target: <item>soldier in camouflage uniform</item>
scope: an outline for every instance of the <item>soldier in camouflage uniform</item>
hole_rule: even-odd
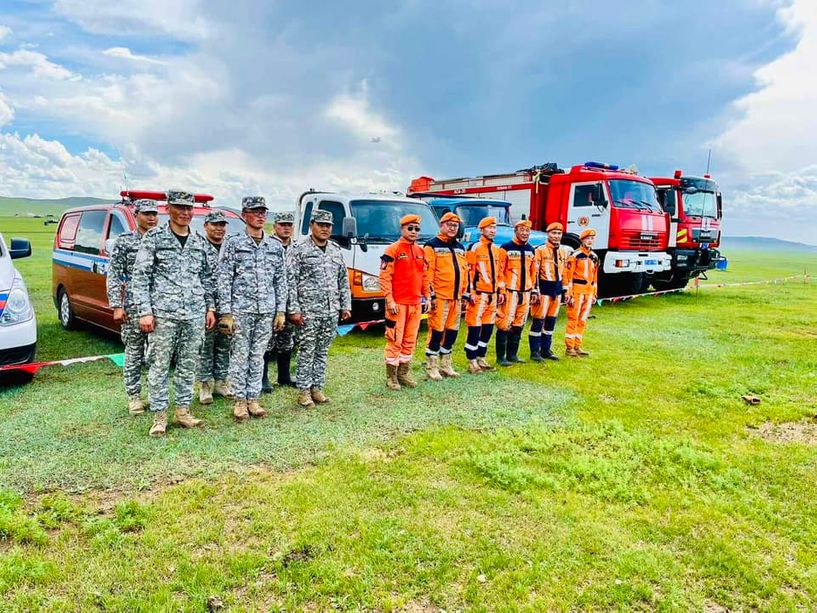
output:
[[[233,414],[237,421],[247,420],[251,416],[264,417],[267,413],[259,404],[263,370],[263,356],[273,331],[284,327],[287,295],[287,281],[284,266],[284,251],[280,244],[263,231],[267,210],[264,197],[245,197],[242,201],[242,217],[246,223],[246,232],[228,237],[223,247],[218,270],[218,289],[220,309],[219,330],[228,335],[233,335],[230,359],[230,381],[235,400]]]
[[[296,374],[296,384],[299,390],[298,404],[305,407],[327,403],[331,400],[323,394],[329,348],[337,332],[338,319],[347,320],[351,317],[351,296],[347,270],[339,247],[330,240],[333,222],[331,212],[322,210],[314,210],[311,215],[310,236],[292,247],[288,257],[289,292],[288,313],[291,321],[300,327]]]
[[[143,235],[158,224],[158,209],[155,201],[143,199],[133,203],[137,227],[132,231],[121,234],[113,242],[110,252],[110,260],[106,282],[107,294],[109,305],[113,310],[113,320],[121,325],[121,338],[124,345],[124,363],[123,372],[125,389],[128,396],[128,409],[130,414],[135,415],[144,413],[145,407],[141,397],[141,379],[147,344],[147,335],[140,330],[138,313],[129,284],[137,254]]]
[[[268,345],[267,351],[264,355],[264,370],[262,382],[262,393],[270,393],[273,389],[268,377],[268,365],[275,357],[277,368],[277,380],[279,385],[294,387],[295,383],[291,380],[290,367],[292,355],[295,342],[295,336],[296,328],[291,322],[287,322],[281,331],[274,332]],[[293,243],[292,236],[294,225],[294,212],[288,211],[286,212],[276,212],[274,216],[274,233],[273,238],[280,242],[286,254]]]
[[[167,425],[167,412],[169,404],[169,377],[172,358],[176,355],[176,366],[174,378],[175,396],[175,421],[186,428],[198,426],[204,423],[190,413],[199,354],[205,328],[212,328],[215,324],[214,277],[205,239],[189,228],[195,202],[193,194],[170,190],[167,194],[169,224],[151,230],[143,237],[135,262],[132,286],[133,297],[138,309],[140,329],[149,335],[149,363],[148,380],[150,408],[154,413],[154,421],[149,434],[155,437],[164,436]]]
[[[228,376],[230,347],[230,339],[213,328],[205,331],[200,357],[199,374],[200,390],[199,399],[202,404],[211,404],[213,400],[213,394],[231,398],[232,394],[227,380]],[[227,218],[223,211],[218,210],[209,212],[205,217],[204,228],[212,270],[216,270],[228,223]],[[220,315],[218,292],[216,291],[215,299],[216,305],[216,317]]]

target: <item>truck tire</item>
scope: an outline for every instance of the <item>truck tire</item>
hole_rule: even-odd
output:
[[[685,274],[680,275],[674,275],[669,279],[660,280],[654,279],[652,284],[656,291],[663,291],[679,289],[685,288],[691,278]]]
[[[61,327],[66,330],[75,330],[77,327],[77,323],[68,293],[62,288],[59,293],[58,302],[58,317]]]
[[[628,273],[620,273],[605,275],[606,281],[611,285],[610,289],[605,292],[605,297],[609,297],[635,295],[646,291],[645,284],[645,279],[646,275],[643,273]],[[647,278],[646,283],[650,282]]]

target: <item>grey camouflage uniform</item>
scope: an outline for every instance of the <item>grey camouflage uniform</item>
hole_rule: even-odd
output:
[[[214,294],[214,277],[210,259],[207,254],[207,241],[190,229],[184,248],[172,232],[169,223],[149,231],[144,235],[136,260],[132,284],[132,289],[139,316],[154,314],[154,330],[149,336],[149,367],[148,378],[150,409],[154,411],[166,411],[169,404],[169,375],[171,360],[176,355],[176,368],[174,378],[176,407],[190,407],[193,397],[193,388],[203,336],[206,311],[215,309]]]
[[[295,344],[295,338],[298,328],[288,321],[280,332],[273,331],[267,350],[269,352],[279,352],[292,351]],[[272,238],[278,241],[284,250],[285,263],[288,261],[287,254],[291,248],[295,243],[294,239],[290,239],[289,245],[285,245],[278,237],[273,235]],[[279,223],[282,219],[290,221],[294,221],[294,216],[291,212],[285,215],[276,214],[274,223]]]
[[[296,372],[296,384],[299,390],[308,390],[314,387],[321,388],[325,385],[327,359],[330,346],[336,335],[340,310],[351,310],[351,297],[347,270],[339,247],[330,240],[324,250],[317,246],[311,236],[294,245],[288,255],[289,293],[288,314],[303,314],[304,323],[299,332],[299,347]]]
[[[230,338],[218,332],[217,326],[209,330],[205,330],[200,355],[198,378],[200,382],[219,381],[226,380],[228,376],[230,356]],[[219,246],[214,245],[204,237],[212,270],[217,272],[220,252]],[[216,313],[217,317],[221,314],[220,305],[218,298],[218,290],[215,294]]]
[[[218,271],[218,290],[220,306],[223,314],[232,314],[235,320],[235,328],[231,345],[229,377],[235,400],[254,400],[260,396],[264,360],[263,356],[272,333],[272,328],[275,315],[286,311],[287,281],[284,266],[284,253],[281,244],[266,234],[258,245],[252,237],[245,233],[231,236],[223,244]]]

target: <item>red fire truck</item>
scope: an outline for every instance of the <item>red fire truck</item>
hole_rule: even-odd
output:
[[[670,270],[671,258],[667,253],[669,218],[658,202],[655,187],[649,179],[611,165],[589,162],[564,171],[551,163],[511,173],[441,180],[423,176],[413,180],[407,193],[420,196],[465,195],[510,201],[512,221],[529,217],[535,230],[544,230],[549,223],[557,221],[565,226],[563,244],[576,248],[579,244],[578,236],[585,227],[596,230],[597,236],[594,248],[601,259],[600,293],[606,296],[638,293],[646,289],[653,276]]]
[[[671,217],[668,251],[672,259],[671,270],[654,276],[652,283],[657,290],[684,288],[690,279],[714,268],[720,257],[718,249],[721,237],[722,197],[716,182],[707,173],[703,177],[685,176],[681,170],[676,170],[672,178],[664,177],[651,178],[658,192],[658,199],[664,209]]]

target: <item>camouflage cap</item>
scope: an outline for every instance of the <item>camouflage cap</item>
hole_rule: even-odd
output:
[[[139,199],[133,202],[135,213],[158,213],[158,206],[155,200],[149,199]]]
[[[331,212],[329,211],[319,209],[317,210],[313,210],[311,214],[311,223],[328,224],[333,224],[333,218]]]
[[[166,196],[168,204],[187,206],[195,206],[195,198],[192,193],[176,190],[167,190]]]
[[[242,199],[242,210],[254,210],[263,208],[264,209],[268,208],[266,204],[264,196],[247,196]]]
[[[224,212],[220,210],[216,210],[214,211],[210,211],[205,217],[204,223],[210,223],[214,224],[221,223],[228,223],[228,220]]]
[[[294,224],[294,213],[291,211],[279,211],[274,214],[274,223],[285,223]]]

